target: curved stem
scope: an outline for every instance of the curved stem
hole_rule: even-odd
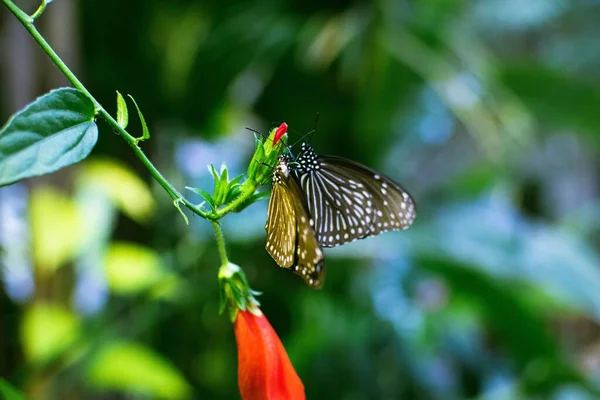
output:
[[[217,210],[213,212],[208,215],[208,219],[213,220],[217,220],[221,218],[226,214],[234,210],[247,200],[260,186],[257,182],[250,182],[243,192],[234,200],[230,203]]]
[[[225,245],[225,241],[222,230],[220,224],[216,221],[211,221],[215,234],[217,243],[218,251],[220,256],[221,262],[221,268],[226,267],[229,263],[228,259]]]
[[[167,192],[173,200],[178,200],[193,212],[205,218],[208,218],[208,212],[204,211],[193,204],[182,195],[176,188],[172,186],[148,158],[142,150],[137,144],[137,140],[119,125],[115,119],[106,111],[56,53],[36,28],[33,23],[33,17],[30,17],[19,8],[10,0],[1,0],[7,7],[17,18],[59,69],[76,88],[81,91],[93,102],[98,114],[103,117],[106,121],[130,146],[136,155],[148,170],[153,177]],[[34,16],[39,13],[37,11]]]
[[[213,221],[220,219],[229,212],[235,209],[249,198],[258,188],[259,184],[252,182],[242,194],[232,202],[212,213],[203,210],[186,199],[162,174],[154,165],[138,145],[139,140],[135,138],[119,125],[117,121],[109,114],[61,59],[40,33],[34,25],[34,20],[41,15],[48,2],[44,0],[38,9],[31,17],[24,12],[10,0],[1,0],[22,24],[49,57],[59,69],[75,87],[86,95],[93,103],[97,114],[103,117],[108,124],[128,143],[136,155],[148,170],[153,177],[165,190],[174,201],[178,201],[191,211],[204,218]]]
[[[48,1],[46,0],[42,0],[42,2],[36,11],[31,16],[31,20],[34,21],[42,15],[45,10],[48,3]]]

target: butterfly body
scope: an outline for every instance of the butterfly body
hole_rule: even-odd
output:
[[[303,143],[296,161],[295,172],[306,201],[310,213],[315,221],[314,227],[319,245],[326,247],[333,247],[387,231],[407,229],[416,217],[414,202],[408,192],[392,180],[365,166],[340,157],[317,155],[309,144]]]
[[[323,260],[323,253],[318,242],[313,228],[314,224],[301,189],[290,174],[290,158],[286,155],[280,155],[273,173],[272,190],[268,208],[268,218],[265,227],[267,234],[266,250],[281,267],[290,269],[304,279],[308,285],[314,288],[319,288],[323,285],[325,270]]]

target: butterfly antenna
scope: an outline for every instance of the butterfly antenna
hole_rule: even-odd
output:
[[[265,163],[261,161],[256,161],[260,164],[268,167],[272,169],[275,169],[276,167],[271,165],[267,163]]]
[[[264,138],[268,138],[269,137],[260,132],[252,128],[246,127],[245,128],[245,129],[250,131]]]
[[[313,128],[311,132],[309,132],[311,135],[311,141],[312,139],[312,135],[315,131],[316,132],[318,121],[319,121],[320,113],[317,111],[316,113],[315,120]]]
[[[262,137],[266,140],[273,141],[269,136],[262,133],[254,129],[247,127],[244,128]],[[294,159],[293,152],[292,154],[291,147],[293,147],[289,145],[284,142],[283,143],[284,147],[286,148],[290,156]],[[274,169],[276,167],[271,166],[270,167]],[[277,123],[273,123],[273,125],[277,125]]]
[[[314,124],[313,129],[310,130],[300,137],[301,138],[289,146],[292,147],[303,141],[306,141],[305,138],[310,135],[310,140],[307,141],[312,141],[312,135],[316,132],[317,124],[318,123],[320,114],[317,111]]]

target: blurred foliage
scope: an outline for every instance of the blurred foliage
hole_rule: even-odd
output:
[[[90,364],[88,380],[97,387],[116,390],[130,390],[148,395],[154,395],[158,398],[175,399],[188,397],[190,389],[185,380],[174,368],[149,349],[133,343],[110,343],[100,350]]]
[[[371,166],[400,182],[416,197],[418,217],[412,228],[326,250],[327,278],[323,291],[313,292],[292,274],[277,267],[264,250],[265,200],[223,219],[230,259],[243,267],[253,288],[262,292],[261,307],[286,346],[311,399],[588,399],[600,397],[600,294],[598,126],[600,1],[487,0],[470,2],[456,0],[313,2],[272,2],[256,0],[226,5],[219,1],[77,1],[78,41],[69,44],[82,53],[80,74],[88,88],[110,111],[117,91],[134,95],[153,137],[140,144],[167,178],[182,190],[186,185],[209,191],[212,177],[205,166],[227,164],[230,178],[245,172],[253,150],[253,136],[244,126],[264,132],[286,120],[292,144],[313,128],[316,112],[321,115],[311,141],[319,153],[344,156]],[[98,143],[88,161],[49,176],[3,188],[0,193],[0,238],[3,291],[0,300],[0,393],[17,387],[35,399],[90,398],[237,398],[235,343],[229,319],[218,314],[217,256],[209,223],[193,217],[187,227],[162,189],[151,180],[120,138],[100,122]],[[3,122],[16,110],[1,109]],[[40,19],[51,27],[50,13]]]
[[[2,379],[0,379],[0,393],[3,397],[4,399],[9,400],[21,400],[25,399],[25,396],[14,388],[12,386]]]

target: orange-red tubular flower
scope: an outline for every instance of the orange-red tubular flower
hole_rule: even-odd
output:
[[[238,381],[242,400],[296,400],[305,399],[304,387],[292,365],[282,343],[266,318],[257,307],[253,307],[252,312],[248,310],[238,312],[234,323],[234,327],[238,351]]]

